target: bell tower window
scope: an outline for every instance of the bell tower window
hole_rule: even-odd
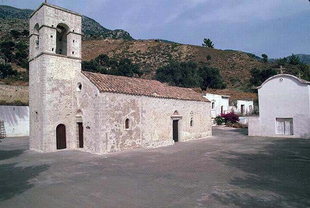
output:
[[[35,48],[38,49],[39,47],[39,26],[37,23],[34,27],[34,35],[36,36],[35,43]]]
[[[56,37],[56,54],[67,55],[67,36],[69,29],[67,28],[69,27],[64,24],[59,24],[56,29],[57,30]]]

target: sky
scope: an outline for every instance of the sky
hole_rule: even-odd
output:
[[[127,31],[136,39],[163,39],[188,44],[201,45],[204,38],[210,38],[217,49],[230,49],[244,51],[253,53],[259,56],[264,53],[271,58],[275,58],[284,57],[293,54],[310,54],[310,0],[83,0],[49,0],[48,2],[77,12],[92,18],[108,29],[123,29]],[[0,4],[22,8],[35,9],[44,1],[36,0],[0,0]]]

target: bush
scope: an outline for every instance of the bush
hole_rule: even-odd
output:
[[[237,123],[239,120],[239,116],[236,114],[232,112],[225,114],[221,114],[221,117],[223,117],[225,121],[225,124],[232,123]]]
[[[225,121],[225,119],[223,117],[219,116],[218,115],[215,119],[216,124],[218,125],[222,125]]]
[[[0,78],[3,79],[9,77],[15,76],[19,73],[15,70],[13,70],[11,65],[7,64],[0,64]]]

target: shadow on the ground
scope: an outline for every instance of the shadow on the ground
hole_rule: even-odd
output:
[[[238,128],[231,130],[231,131],[239,133],[243,135],[246,135],[247,137],[248,133],[248,128]]]
[[[253,153],[227,152],[223,158],[216,158],[229,166],[237,168],[245,172],[247,177],[235,177],[230,181],[230,185],[236,186],[238,191],[232,191],[212,194],[214,198],[224,204],[234,206],[245,208],[252,207],[292,207],[297,208],[302,207],[310,207],[310,140],[300,139],[283,139],[281,140],[275,140],[261,151],[257,153]]]
[[[213,127],[212,130],[212,135],[215,136],[225,137],[230,138],[230,137],[233,138],[232,135],[234,134],[240,136],[238,135],[248,136],[248,129],[246,128],[237,128],[223,127],[224,129],[225,130],[221,129],[217,128],[219,127]]]
[[[20,155],[25,151],[23,150],[0,150],[0,161],[3,160],[4,160],[16,157]]]
[[[38,176],[42,172],[48,169],[48,165],[32,166],[26,167],[22,167],[18,166],[18,163],[11,163],[7,164],[0,164],[0,201],[6,200],[11,198],[16,195],[20,194],[34,186],[30,180]],[[18,156],[24,152],[23,150],[14,150],[8,151],[0,150],[0,161],[13,158]]]

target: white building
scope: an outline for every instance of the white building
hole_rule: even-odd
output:
[[[236,100],[231,102],[234,104],[230,106],[229,107],[230,112],[233,112],[237,114],[244,115],[249,115],[253,113],[254,109],[254,105],[253,100]]]
[[[6,137],[16,137],[29,136],[29,107],[27,106],[0,106],[0,121],[3,121],[4,125],[4,132]]]
[[[214,118],[219,115],[220,115],[224,113],[228,113],[229,109],[229,97],[231,96],[224,95],[220,95],[216,94],[206,93],[206,95],[204,97],[208,99],[211,103],[211,117]]]
[[[310,82],[303,80],[291,75],[285,74],[279,74],[268,79],[258,88],[259,104],[260,113],[259,117],[251,118],[249,122],[249,136],[263,136],[280,137],[287,136],[285,137],[310,138]]]

